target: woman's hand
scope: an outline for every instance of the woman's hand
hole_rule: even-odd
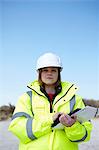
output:
[[[74,115],[70,116],[67,114],[62,114],[59,118],[60,123],[67,127],[71,127],[76,121],[77,120],[77,116]]]
[[[53,121],[55,121],[58,117],[59,119],[59,115],[60,116],[64,113],[58,112],[54,114],[52,118],[53,118]]]

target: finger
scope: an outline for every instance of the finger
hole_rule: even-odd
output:
[[[75,115],[71,115],[71,118],[75,120],[77,119],[77,116]]]
[[[68,124],[70,121],[71,123],[71,121],[70,117],[69,119],[64,115],[62,115],[60,119],[60,122],[64,124]]]
[[[63,123],[65,116],[63,113],[59,118],[60,123],[62,121]]]
[[[65,117],[69,122],[71,119],[72,118],[68,115],[65,115]]]

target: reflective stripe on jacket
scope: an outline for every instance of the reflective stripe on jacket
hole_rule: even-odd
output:
[[[62,87],[62,91],[56,96],[53,102],[52,109],[52,113],[50,113],[50,104],[47,97],[40,91],[40,87],[38,83],[38,81],[33,81],[29,86],[32,90],[25,93],[20,97],[17,103],[16,108],[13,115],[11,123],[9,127],[9,130],[20,139],[20,141],[19,150],[41,150],[39,149],[48,150],[78,150],[78,143],[85,141],[87,141],[90,139],[90,135],[92,128],[92,123],[88,122],[81,123],[77,121],[70,127],[65,127],[62,129],[58,129],[50,127],[53,123],[52,116],[57,112],[69,113],[77,108],[83,108],[85,107],[81,97],[75,94],[78,89],[75,85],[72,84],[67,82],[63,82],[61,83]]]

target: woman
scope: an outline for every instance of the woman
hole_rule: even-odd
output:
[[[45,53],[44,55],[40,56],[40,57],[37,62],[37,64],[38,80],[34,81],[27,86],[32,90],[25,93],[19,98],[14,114],[12,118],[12,121],[8,129],[20,139],[19,150],[41,150],[39,149],[46,150],[78,150],[78,145],[80,142],[87,141],[90,139],[90,134],[92,129],[92,125],[89,121],[82,123],[78,121],[76,116],[74,115],[70,116],[69,113],[78,108],[80,108],[81,109],[85,107],[81,97],[75,94],[78,89],[75,85],[68,82],[62,82],[60,73],[62,69],[62,65],[59,57],[56,55],[52,53]],[[61,126],[58,125],[60,124]]]

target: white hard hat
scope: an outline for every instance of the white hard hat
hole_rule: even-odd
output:
[[[36,70],[46,67],[57,67],[61,68],[62,71],[62,64],[60,58],[60,57],[55,54],[51,53],[46,53],[42,55],[38,58],[37,63]]]

